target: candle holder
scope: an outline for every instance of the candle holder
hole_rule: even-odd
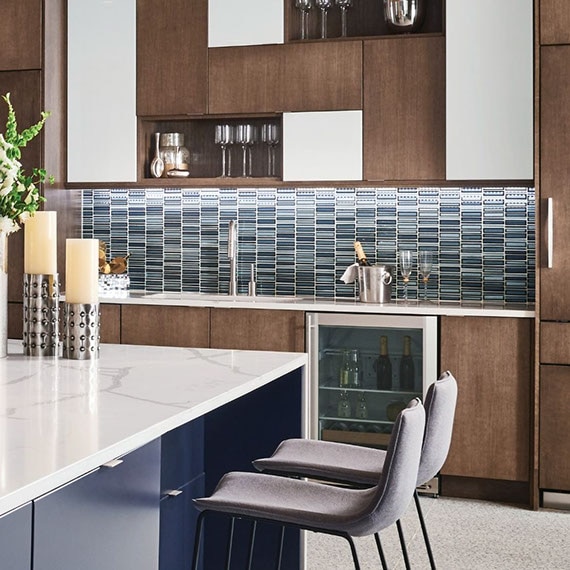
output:
[[[57,356],[59,344],[59,286],[58,273],[54,274],[24,274],[23,307],[23,337],[24,355],[29,356]]]
[[[98,359],[99,351],[100,327],[100,318],[99,303],[88,304],[78,303],[69,303],[65,302],[63,314],[63,357],[68,359],[81,360]]]

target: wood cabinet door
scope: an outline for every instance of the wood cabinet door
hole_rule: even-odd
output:
[[[570,261],[570,162],[568,158],[568,149],[570,145],[570,46],[550,46],[541,48],[540,163],[541,224],[542,230],[539,234],[541,238],[540,286],[540,320],[570,320],[570,288],[564,286]],[[550,245],[552,253],[552,268],[547,267],[546,211],[548,198],[552,198],[553,239]]]
[[[42,10],[43,0],[3,0],[0,4],[0,50],[0,70],[28,70],[33,69],[38,70],[42,68]]]
[[[477,317],[441,317],[441,370],[450,370],[458,382],[458,398],[451,446],[448,458],[441,472],[446,475],[528,482],[529,478],[530,413],[532,334],[532,319]]]
[[[209,344],[209,308],[168,306],[134,305],[122,305],[121,334],[122,344],[208,348]]]
[[[41,71],[20,71],[18,72],[0,72],[0,94],[10,93],[10,98],[15,111],[20,130],[37,122],[41,117]],[[21,302],[23,298],[23,229],[10,235],[8,239],[9,258],[8,281],[8,297],[10,301]],[[26,171],[30,172],[35,167],[42,167],[42,157],[43,131],[29,143],[22,151],[21,163]],[[4,101],[0,99],[0,128],[2,132],[6,123],[8,108]]]
[[[207,66],[208,0],[170,0],[166,3],[162,0],[137,0],[137,116],[169,116],[189,114],[205,114],[207,105]]]
[[[364,179],[369,180],[445,180],[445,39],[441,37],[408,37],[392,38],[364,41]]]
[[[540,44],[570,44],[570,13],[567,0],[540,0]]]
[[[247,350],[261,350],[295,352],[304,352],[304,315],[303,311],[277,310],[233,309],[214,308],[211,312],[211,348],[217,348]]]
[[[108,304],[102,303],[100,306],[100,339],[101,343],[121,344],[121,305]]]
[[[278,112],[282,110],[282,87],[283,45],[266,45],[264,46],[255,46],[220,48],[209,49],[209,114],[264,113]]]
[[[542,365],[540,369],[540,424],[539,485],[542,489],[566,491],[570,491],[570,448],[568,444],[568,434],[570,430],[570,367]]]
[[[283,45],[283,78],[281,82],[282,104],[281,110],[290,111],[362,110],[362,41],[346,41],[344,42],[302,43]]]

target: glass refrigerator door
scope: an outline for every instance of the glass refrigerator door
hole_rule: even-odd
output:
[[[387,445],[395,418],[413,397],[423,398],[429,384],[435,381],[437,373],[437,317],[369,315],[321,314],[314,313],[307,315],[311,387],[311,438],[380,447]]]

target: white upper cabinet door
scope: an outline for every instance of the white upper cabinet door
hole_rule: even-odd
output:
[[[278,44],[284,42],[284,0],[209,0],[209,26],[208,47],[241,46],[247,45]]]
[[[95,182],[136,181],[137,164],[136,139],[136,0],[68,0],[68,127],[67,131],[68,171],[68,182]]]
[[[533,0],[446,0],[446,168],[448,180],[533,180]]]
[[[362,110],[349,111],[283,113],[283,180],[291,181],[362,180],[363,174],[363,152]]]

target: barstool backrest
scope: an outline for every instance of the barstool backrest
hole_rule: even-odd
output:
[[[420,400],[415,398],[400,413],[394,424],[381,476],[378,485],[370,489],[353,491],[360,493],[370,493],[370,501],[367,509],[361,513],[352,513],[353,520],[350,522],[348,532],[355,536],[362,536],[377,532],[391,525],[403,516],[413,496],[415,490],[425,426],[425,410]]]
[[[417,485],[423,485],[437,475],[446,460],[450,447],[457,397],[457,383],[455,377],[447,370],[441,374],[437,381],[429,386],[425,400],[426,422],[425,433],[417,481]]]

